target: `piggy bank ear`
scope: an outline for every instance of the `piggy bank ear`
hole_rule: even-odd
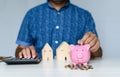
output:
[[[74,50],[75,47],[72,43],[70,46],[70,50]]]
[[[87,44],[83,46],[89,50],[90,49],[90,45],[88,44]]]

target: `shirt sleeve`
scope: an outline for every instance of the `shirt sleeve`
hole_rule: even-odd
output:
[[[33,39],[31,35],[30,34],[30,28],[29,30],[30,26],[31,16],[30,12],[27,12],[22,22],[18,35],[16,42],[16,44],[24,46],[29,46],[33,45]]]
[[[98,36],[96,29],[96,26],[93,18],[91,14],[88,12],[86,16],[86,22],[84,30],[84,33],[88,32],[92,32],[92,33],[96,34],[97,38]]]

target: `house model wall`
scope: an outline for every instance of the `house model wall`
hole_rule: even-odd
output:
[[[70,48],[68,43],[66,42],[62,42],[58,48],[56,50],[56,57],[57,61],[66,61],[64,60],[69,61],[70,61]]]
[[[45,61],[52,61],[53,59],[53,51],[49,44],[47,43],[46,43],[42,50],[42,60]]]

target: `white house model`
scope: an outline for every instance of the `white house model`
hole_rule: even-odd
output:
[[[62,42],[58,48],[56,50],[56,57],[57,61],[70,61],[70,48],[68,43],[66,42]]]
[[[53,59],[53,51],[49,44],[47,43],[46,43],[42,50],[42,60],[45,61],[52,61]]]

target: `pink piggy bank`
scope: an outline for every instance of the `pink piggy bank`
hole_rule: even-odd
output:
[[[76,67],[78,63],[79,64],[83,66],[87,66],[90,59],[90,50],[89,52],[90,45],[86,44],[87,45],[70,45],[70,56],[73,66]]]

